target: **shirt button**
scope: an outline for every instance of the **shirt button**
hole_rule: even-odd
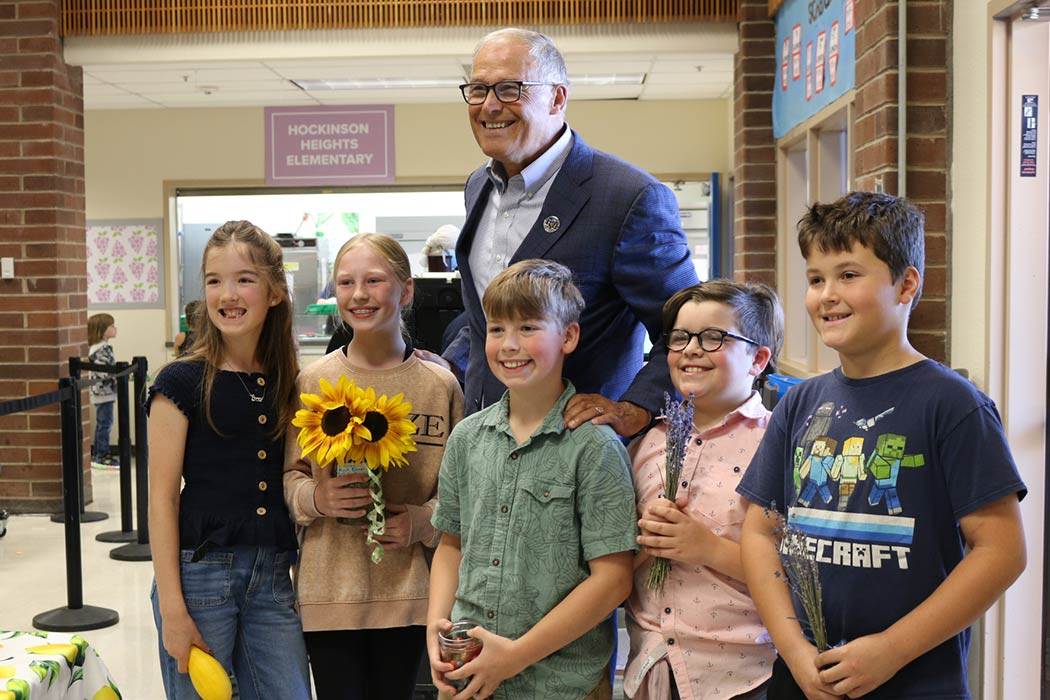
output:
[[[675,640],[672,638],[671,638],[667,640],[667,644],[670,646],[672,646],[675,644]]]
[[[695,444],[698,445],[702,445],[702,439],[698,438],[695,440]]]
[[[508,212],[504,212],[503,214],[503,218],[505,219],[509,218],[509,214]]]
[[[260,481],[258,487],[260,491],[266,491],[268,488],[268,483],[264,481]]]
[[[510,455],[510,459],[513,460],[517,460],[519,456],[518,453],[513,453]]]
[[[739,473],[741,471],[741,467],[739,466],[734,466],[733,470],[735,473]]]
[[[262,507],[258,507],[256,511],[258,515],[263,516],[267,513],[267,512],[266,508]]]
[[[682,488],[687,488],[688,484],[688,482],[687,481],[683,481],[681,484]]]
[[[257,385],[261,386],[265,386],[265,379],[262,377],[258,377],[256,380]]]
[[[503,257],[501,254],[499,254],[495,256],[495,257],[497,261],[502,261]]]
[[[500,509],[500,512],[505,514],[506,513],[507,513],[509,509],[508,508],[506,505],[502,505]]]
[[[671,608],[668,607],[664,609],[664,613],[666,614],[670,614],[671,612]]]
[[[267,416],[265,415],[259,415],[258,418],[258,423],[262,425],[266,424],[267,420]]]
[[[550,492],[549,490],[545,490],[543,495],[545,499],[550,497]]]
[[[498,558],[494,558],[492,561],[493,566],[499,566],[500,561]]]
[[[257,457],[261,460],[265,460],[267,456],[267,454],[265,450],[259,450],[257,453]]]
[[[490,610],[486,614],[488,619],[493,619],[495,616],[495,612]]]

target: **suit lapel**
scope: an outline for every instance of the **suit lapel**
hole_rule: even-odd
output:
[[[479,221],[486,207],[493,184],[482,169],[480,177],[472,178],[468,182],[465,200],[470,208],[461,233],[456,245],[456,257],[461,275],[461,285],[464,290],[469,289],[472,294],[475,287],[469,264],[469,254]]]
[[[524,259],[541,258],[566,234],[577,216],[590,197],[590,191],[585,185],[592,175],[593,152],[577,133],[573,132],[573,144],[570,152],[550,188],[541,212],[532,228],[509,262],[514,263]],[[547,232],[543,223],[550,217],[557,217],[557,231]]]

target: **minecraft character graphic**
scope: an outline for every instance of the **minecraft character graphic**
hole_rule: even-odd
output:
[[[836,405],[832,402],[825,402],[820,405],[813,415],[809,417],[808,424],[800,442],[795,449],[793,468],[794,494],[798,495],[801,490],[802,475],[800,473],[804,458],[810,453],[813,441],[817,438],[828,434],[833,418]]]
[[[837,510],[844,512],[847,508],[849,499],[855,491],[858,480],[862,481],[866,479],[867,473],[865,467],[863,449],[864,437],[852,437],[844,440],[840,455],[836,455],[831,472],[831,479],[839,483],[838,493]]]
[[[804,454],[809,453],[812,444],[818,437],[827,435],[831,426],[835,405],[833,402],[825,402],[820,405],[810,419],[810,421],[801,439],[800,446]]]
[[[801,483],[802,477],[800,472],[804,459],[805,454],[801,445],[795,447],[793,459],[793,472],[792,470],[794,490],[793,492],[795,499],[801,491]]]
[[[798,501],[800,505],[808,507],[812,501],[814,496],[819,494],[824,503],[830,503],[832,495],[827,483],[833,467],[835,449],[838,441],[826,436],[820,436],[815,439],[812,445],[810,456],[806,458],[800,470],[800,475],[804,478],[808,476],[808,482]]]
[[[885,498],[888,514],[893,515],[901,513],[902,509],[897,490],[897,484],[900,467],[924,467],[924,455],[905,455],[906,436],[888,433],[878,436],[875,450],[869,459],[865,469],[873,476],[874,482],[868,498],[869,505],[875,506]]]

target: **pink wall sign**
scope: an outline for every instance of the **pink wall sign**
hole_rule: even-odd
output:
[[[268,107],[264,108],[266,145],[266,182],[270,185],[329,185],[388,184],[394,182],[394,112],[393,105],[362,106]]]

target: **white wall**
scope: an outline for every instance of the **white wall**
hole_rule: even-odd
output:
[[[1047,602],[1043,598],[1044,467],[1046,327],[1046,176],[1019,184],[1016,156],[1019,139],[1009,135],[1017,128],[1019,92],[1047,93],[1047,58],[1050,41],[1045,23],[1027,23],[1009,39],[1018,44],[1022,34],[1038,33],[1040,39],[1007,51],[1006,24],[991,21],[992,12],[1006,8],[1010,0],[955,3],[953,13],[953,131],[951,179],[951,365],[968,369],[975,383],[997,401],[1014,455],[1030,493],[1021,506],[1027,542],[1027,570],[985,616],[982,633],[976,640],[982,643],[983,683],[970,689],[978,700],[1009,700],[1038,697],[1041,678],[1041,623]],[[1023,87],[1020,73],[1033,73]],[[1007,63],[1016,60],[1009,78]],[[1047,117],[1039,115],[1043,132]],[[1043,159],[1048,148],[1040,142]]]
[[[210,109],[88,111],[85,115],[86,210],[88,220],[157,219],[164,215],[164,182],[227,182],[264,184],[264,125],[262,108],[218,108]],[[675,101],[581,101],[569,104],[568,121],[591,145],[628,160],[658,176],[727,171],[732,147],[725,141],[731,130],[729,100]],[[414,104],[395,107],[396,172],[399,182],[431,181],[459,185],[484,159],[474,141],[462,104]],[[169,326],[169,314],[160,310],[112,311],[121,333],[115,348],[120,359],[144,354],[154,372],[171,358],[163,344],[175,333]]]
[[[987,208],[988,184],[988,9],[985,2],[962,2],[954,4],[952,55],[954,78],[952,82],[953,120],[950,202],[951,232],[951,314],[950,363],[953,368],[967,368],[978,387],[987,390],[988,360],[986,339],[988,332],[987,288],[988,213]]]

